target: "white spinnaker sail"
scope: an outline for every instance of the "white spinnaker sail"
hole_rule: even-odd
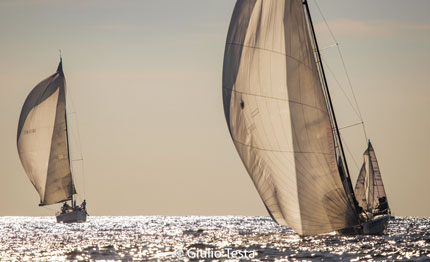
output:
[[[23,166],[30,180],[36,189],[40,196],[40,205],[49,205],[70,199],[75,192],[71,174],[69,159],[66,124],[65,78],[62,69],[61,61],[60,63],[57,72],[41,82],[30,92],[23,106],[20,117],[18,127],[17,142],[18,152]]]
[[[364,161],[358,178],[356,183],[355,190],[357,200],[362,208],[369,211],[378,207],[379,203],[379,198],[386,197],[386,194],[379,167],[374,149],[369,141],[368,147],[363,155]]]
[[[357,223],[357,216],[353,208],[349,203],[339,175],[334,148],[332,129],[310,41],[302,0],[238,0],[233,13],[226,44],[223,71],[223,100],[226,119],[235,146],[246,168],[271,216],[280,224],[290,226],[298,233],[304,235],[317,234],[350,227]]]

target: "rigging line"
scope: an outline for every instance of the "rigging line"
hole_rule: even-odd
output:
[[[348,81],[348,84],[351,90],[356,106],[360,114],[361,120],[362,118],[362,117],[359,106],[358,107],[358,102],[355,95],[354,89],[353,89],[351,80],[345,63],[341,50],[339,44],[337,44],[337,47],[339,55],[340,56],[343,67],[344,70]]]
[[[347,68],[341,51],[340,46],[324,15],[323,15],[322,11],[317,3],[317,1],[313,0],[313,1],[319,12],[331,36],[335,42],[337,47],[340,58],[343,66],[348,82],[350,88],[357,108],[360,118],[363,123],[362,125],[363,127],[363,131],[365,136],[366,142],[367,144],[368,138],[367,133],[365,127],[364,121],[361,112],[359,105],[358,107],[358,102],[356,98],[354,90],[352,86],[352,82],[351,82]]]
[[[348,145],[345,139],[343,139],[341,133],[340,135],[344,142],[346,148],[354,163],[354,164],[359,171],[360,169],[355,158],[350,150]]]
[[[75,117],[76,123],[75,131],[75,135],[77,138],[77,143],[80,157],[79,161],[81,161],[82,173],[82,180],[81,184],[83,193],[83,197],[85,200],[86,196],[85,191],[86,193],[85,186],[85,177],[84,160],[80,134],[78,124],[78,116],[73,98],[71,94],[71,92],[68,87],[66,90],[71,103],[72,108],[73,110],[72,112]]]
[[[352,84],[350,79],[349,74],[347,70],[345,62],[343,58],[342,52],[341,52],[339,44],[337,44],[337,47],[339,55],[341,59],[344,70],[348,81],[349,86],[351,90],[359,115],[362,122],[363,130],[365,137],[367,143],[368,139],[367,134],[365,127],[364,121],[359,107],[357,99],[355,95],[354,88],[353,90]]]
[[[319,51],[321,52],[322,51],[329,49],[329,48],[337,46],[337,42],[336,44],[333,44],[322,48],[321,47]]]
[[[313,1],[317,8],[326,25],[329,32],[334,41],[335,41],[336,45],[338,45],[338,42],[335,36],[334,35],[334,34],[329,26],[327,21],[326,21],[325,17],[322,12],[319,6],[315,0],[313,0]]]
[[[356,126],[364,123],[362,122],[358,122],[360,123],[357,123],[350,125],[339,128],[339,130],[345,129],[351,127]]]
[[[363,120],[359,111],[356,110],[355,106],[354,106],[346,93],[346,91],[344,90],[339,82],[335,76],[333,72],[327,62],[323,57],[321,57],[323,61],[331,75],[334,79],[337,84],[337,85],[340,89],[347,100],[351,107],[359,118],[362,123],[363,121]]]

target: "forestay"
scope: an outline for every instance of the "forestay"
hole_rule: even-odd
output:
[[[335,155],[332,128],[311,44],[302,0],[238,0],[233,13],[226,43],[223,72],[223,101],[226,120],[235,146],[264,203],[274,220],[282,225],[288,225],[301,235],[319,234],[357,225],[357,214],[349,202],[341,181]]]

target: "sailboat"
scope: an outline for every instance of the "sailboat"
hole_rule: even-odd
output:
[[[17,141],[18,152],[21,162],[28,177],[40,196],[40,202],[39,206],[45,206],[64,202],[60,212],[56,216],[57,222],[68,223],[86,221],[87,215],[85,199],[81,206],[77,206],[74,197],[76,191],[71,170],[71,162],[69,146],[69,140],[66,109],[66,85],[65,78],[62,67],[62,59],[61,57],[56,73],[55,73],[36,85],[27,97],[23,105],[18,124]],[[70,205],[66,202],[70,201]]]
[[[375,152],[370,140],[369,140],[367,148],[363,154],[363,163],[358,177],[356,182],[355,193],[358,203],[363,209],[367,218],[380,217],[385,217],[385,215],[391,215],[391,211],[389,205],[382,178]]]
[[[364,218],[362,209],[356,199],[330,94],[307,1],[299,0],[238,0],[234,9],[227,37],[224,57],[222,89],[225,118],[234,144],[270,216],[279,224],[291,227],[296,232],[301,235],[313,235],[336,231],[345,234],[381,234],[386,226],[388,216],[377,220]]]

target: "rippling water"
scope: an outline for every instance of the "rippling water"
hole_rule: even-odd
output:
[[[273,223],[271,219],[266,217],[155,217],[89,217],[88,223],[74,224],[57,224],[54,217],[0,217],[0,261],[77,261],[96,260],[119,261],[192,261],[199,257],[201,261],[211,261],[218,258],[218,261],[237,261],[241,260],[260,261],[388,261],[430,261],[430,218],[397,218],[390,221],[388,234],[384,236],[358,236],[348,237],[331,234],[320,236],[301,238],[290,229]]]

